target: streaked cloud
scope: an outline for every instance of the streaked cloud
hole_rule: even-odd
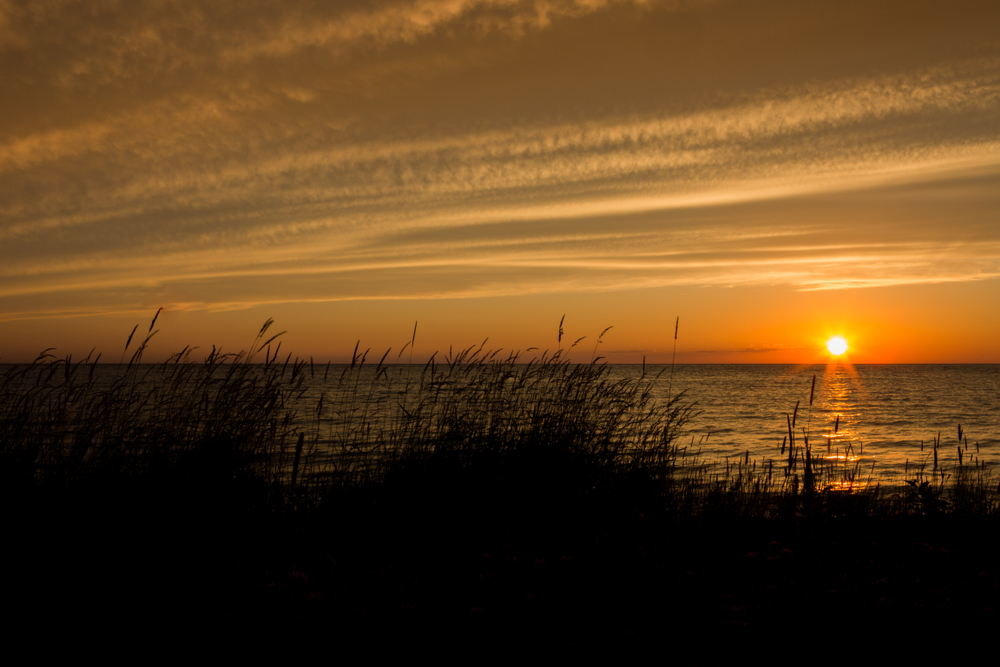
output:
[[[877,33],[902,2],[838,4],[847,17],[818,28],[832,4],[809,6],[797,33],[789,28],[788,3],[459,0],[348,3],[320,9],[309,3],[181,3],[158,5],[0,2],[0,66],[18,101],[0,112],[0,319],[16,319],[169,306],[182,309],[223,310],[262,304],[362,299],[466,297],[647,288],[668,285],[783,285],[806,291],[985,280],[1000,277],[1000,228],[994,223],[1000,189],[1000,147],[995,116],[1000,104],[1000,44],[985,27],[1000,11],[989,3],[961,2],[964,13],[916,9],[889,34]],[[925,42],[937,20],[939,40]]]

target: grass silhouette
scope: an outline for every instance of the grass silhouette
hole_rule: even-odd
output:
[[[789,416],[788,459],[777,467],[745,458],[711,467],[681,446],[685,426],[697,413],[696,403],[683,393],[659,403],[651,395],[658,376],[613,381],[595,351],[587,365],[570,363],[571,346],[546,352],[529,359],[476,346],[434,357],[425,365],[370,363],[359,349],[343,369],[279,357],[280,343],[266,321],[247,353],[212,352],[196,363],[187,347],[162,364],[141,363],[157,319],[125,363],[100,368],[95,357],[75,362],[44,351],[33,364],[9,367],[0,386],[0,492],[8,517],[5,571],[20,573],[5,593],[28,625],[101,624],[89,611],[94,600],[115,611],[112,621],[136,632],[168,633],[180,623],[232,635],[266,624],[275,637],[312,630],[374,640],[389,635],[423,643],[457,631],[470,642],[551,641],[565,646],[622,645],[759,625],[767,614],[787,614],[818,596],[826,601],[817,618],[833,620],[842,612],[884,623],[913,628],[957,617],[985,623],[997,607],[997,482],[983,465],[962,465],[893,489],[856,464],[814,459],[807,437],[796,447],[794,416]]]

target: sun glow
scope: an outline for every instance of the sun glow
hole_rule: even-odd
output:
[[[828,351],[835,356],[839,356],[845,353],[849,348],[847,341],[841,336],[834,336],[827,340],[826,345]]]

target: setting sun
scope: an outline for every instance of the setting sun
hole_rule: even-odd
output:
[[[835,336],[826,341],[826,347],[831,354],[835,356],[839,356],[845,353],[849,348],[847,341],[842,336]]]

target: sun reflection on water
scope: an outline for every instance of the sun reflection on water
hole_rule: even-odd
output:
[[[843,360],[828,363],[819,381],[811,408],[809,426],[813,427],[813,437],[818,446],[814,448],[812,454],[822,488],[831,492],[858,490],[867,486],[867,476],[862,473],[863,464],[873,461],[873,456],[864,456],[861,429],[863,417],[859,399],[865,393],[862,381],[852,363]]]

